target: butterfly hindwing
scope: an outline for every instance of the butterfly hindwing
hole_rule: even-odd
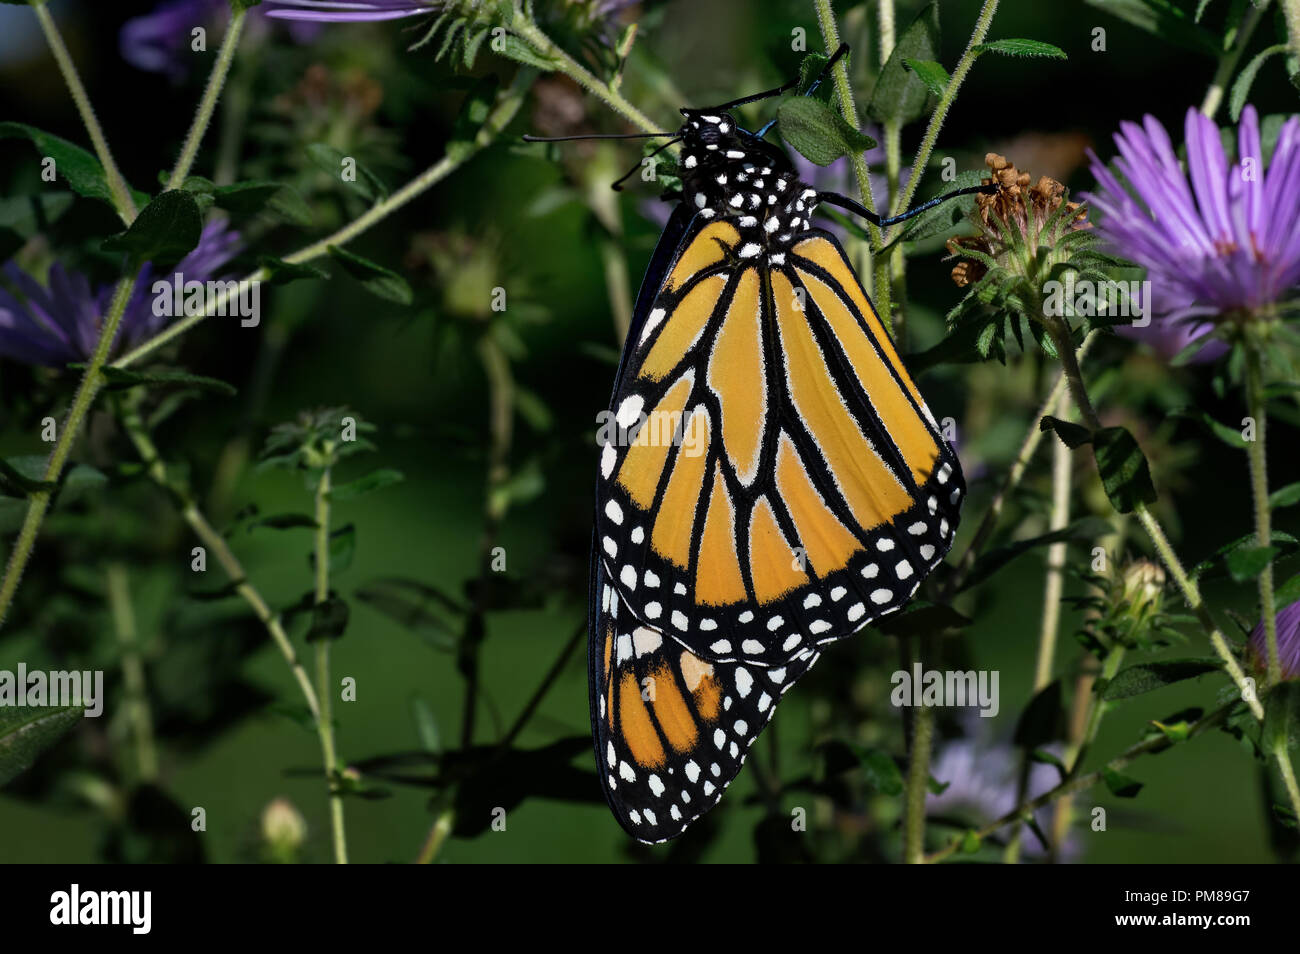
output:
[[[769,721],[782,694],[813,665],[818,655],[811,649],[785,667],[765,669],[705,661],[669,635],[636,619],[628,612],[598,559],[593,558],[593,601],[589,659],[593,733],[598,769],[608,802],[624,829],[641,841],[653,843],[673,838],[714,805],[742,767],[749,747]]]
[[[845,636],[904,604],[947,551],[956,528],[964,485],[959,467],[834,237],[821,230],[808,230],[781,255],[755,256],[732,222],[695,216],[652,298],[643,289],[640,318],[628,340],[611,410],[619,429],[602,446],[596,532],[598,553],[624,605],[639,621],[671,634],[700,658],[718,664],[739,661],[760,667],[782,666],[811,647]]]

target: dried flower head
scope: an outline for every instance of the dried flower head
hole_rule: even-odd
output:
[[[1032,254],[1041,246],[1053,246],[1069,230],[1087,228],[1086,213],[1077,202],[1067,202],[1065,186],[1044,175],[1031,185],[1031,175],[1020,170],[1004,156],[988,153],[984,159],[991,173],[981,181],[985,185],[997,185],[997,191],[977,196],[973,220],[978,228],[976,234],[951,238],[947,246],[950,253],[958,257],[965,251],[974,250],[1003,264],[1010,264],[1016,252],[1022,249]],[[959,288],[978,281],[988,272],[987,264],[977,259],[965,258],[954,266],[951,276]]]

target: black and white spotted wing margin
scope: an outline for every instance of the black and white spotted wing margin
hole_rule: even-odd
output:
[[[811,648],[781,667],[763,668],[702,660],[673,637],[639,622],[627,609],[599,560],[595,560],[589,660],[591,711],[597,768],[609,806],[624,829],[641,842],[656,843],[674,838],[719,801],[724,790],[738,775],[751,745],[771,719],[782,695],[813,666],[820,654]]]

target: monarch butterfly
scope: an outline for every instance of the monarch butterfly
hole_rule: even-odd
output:
[[[799,180],[789,156],[763,138],[772,123],[753,133],[740,127],[731,109],[793,88],[793,83],[707,109],[682,108],[681,140],[682,189],[641,286],[608,409],[616,426],[600,447],[590,591],[589,636],[590,714],[601,786],[618,821],[636,840],[651,843],[674,838],[718,801],[784,693],[815,664],[823,647],[902,607],[951,546],[965,488],[962,472],[834,235],[812,224],[819,202],[832,202],[887,226],[952,196],[884,221],[844,196],[820,193]],[[820,76],[848,49],[841,45]]]

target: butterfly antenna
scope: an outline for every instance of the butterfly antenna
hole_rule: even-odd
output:
[[[646,159],[651,158],[655,156],[675,143],[681,140],[681,135],[674,135],[674,138],[669,140],[662,144],[633,165],[631,169],[612,184],[611,188],[615,191],[622,191],[622,183],[635,173],[640,168]]]
[[[991,194],[997,191],[998,186],[995,182],[988,184],[960,189],[935,198],[896,216],[882,218],[877,214],[867,209],[855,200],[837,193],[818,193],[819,201],[845,209],[858,215],[879,228],[885,228],[914,217],[950,199],[971,194]]]
[[[654,132],[652,133],[601,134],[582,134],[566,136],[548,137],[540,137],[527,134],[521,136],[524,142],[562,142],[582,140],[617,140],[651,138],[667,136],[677,136],[677,132]]]

